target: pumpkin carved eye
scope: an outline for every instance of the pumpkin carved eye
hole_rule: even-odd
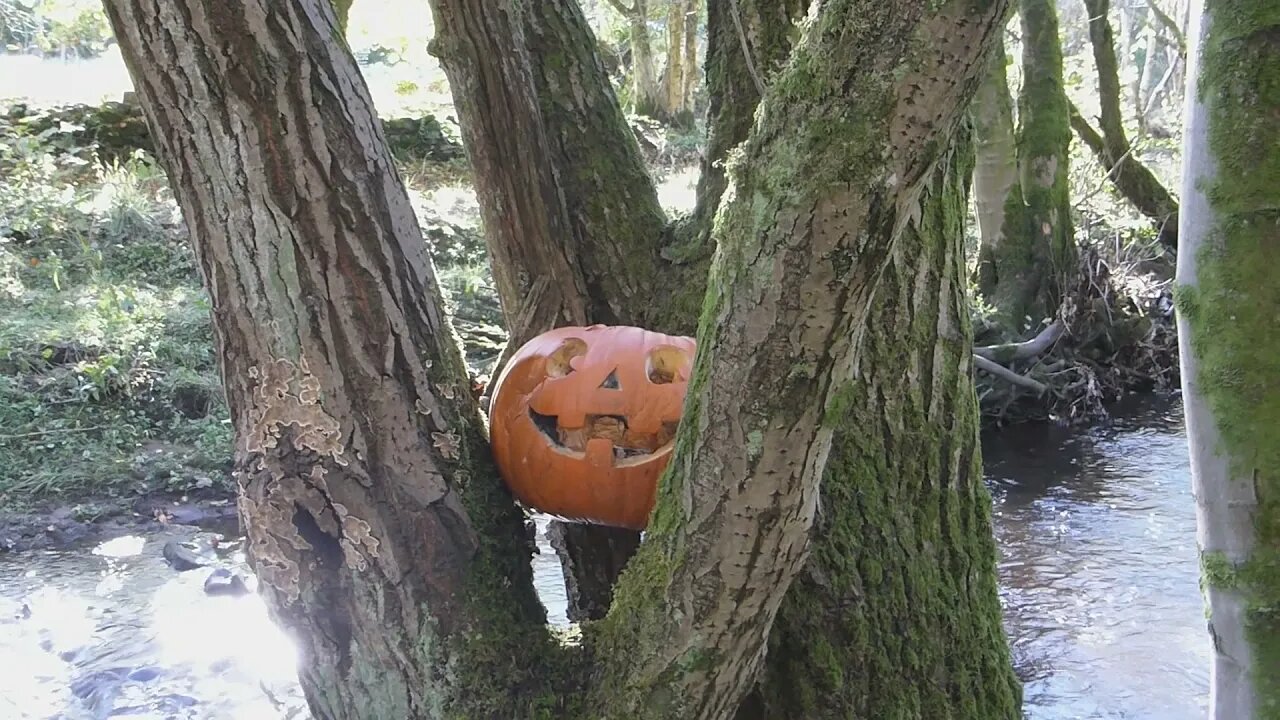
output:
[[[668,460],[680,418],[695,347],[693,338],[669,336],[633,327],[561,327],[538,336],[514,353],[493,387],[490,422],[494,456],[504,481],[521,502],[551,515],[565,519],[643,529],[656,494],[656,483]]]

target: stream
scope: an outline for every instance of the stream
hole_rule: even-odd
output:
[[[1024,683],[1024,715],[1033,720],[1080,718],[1180,720],[1204,717],[1207,708],[1209,645],[1198,586],[1194,509],[1179,405],[1166,402],[1146,402],[1126,410],[1107,426],[1082,433],[1053,428],[1009,429],[983,442],[987,479],[993,493],[1005,619],[1017,671]],[[287,637],[272,624],[256,594],[207,595],[204,588],[209,568],[176,573],[161,557],[166,542],[212,538],[209,529],[174,525],[147,537],[128,535],[81,549],[0,556],[0,719],[193,719],[309,718],[296,679],[296,653]],[[534,566],[536,583],[552,623],[565,625],[564,592],[558,563],[544,535],[541,520]],[[230,546],[218,566],[243,568],[243,555],[231,533]]]

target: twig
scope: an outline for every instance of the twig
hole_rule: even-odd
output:
[[[69,433],[86,432],[104,429],[108,426],[94,426],[75,428],[57,428],[17,434],[0,435],[0,440],[8,440],[29,438],[61,433]]]
[[[755,65],[748,40],[741,20],[738,0],[731,0],[733,20],[736,28],[747,69],[752,77],[761,98],[764,99],[766,87]]]
[[[975,347],[972,352],[977,356],[990,360],[1008,361],[1035,357],[1047,351],[1061,336],[1065,330],[1065,326],[1061,320],[1055,320],[1034,338],[1024,342]]]
[[[1168,31],[1173,38],[1175,46],[1180,56],[1186,58],[1187,48],[1185,36],[1178,24],[1175,20],[1158,7],[1157,3],[1152,0],[1147,0],[1146,5],[1158,22],[1162,26]]]
[[[984,357],[975,354],[973,358],[977,368],[983,370],[996,377],[1011,383],[1034,391],[1038,394],[1043,394],[1048,390],[1047,386],[1031,378],[1016,373]]]

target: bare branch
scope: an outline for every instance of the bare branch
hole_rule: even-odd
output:
[[[1159,5],[1153,0],[1146,0],[1146,4],[1153,16],[1162,27],[1169,32],[1180,55],[1185,60],[1187,50],[1185,35],[1177,22],[1157,6]]]
[[[976,367],[996,377],[1011,383],[1035,391],[1038,395],[1047,392],[1047,386],[1031,378],[1016,373],[993,361],[974,353],[973,357]]]
[[[764,97],[766,89],[763,80],[755,66],[754,58],[742,23],[738,0],[731,0],[732,8],[732,16],[739,38],[747,69],[752,77],[760,96]]]
[[[607,0],[607,2],[619,12],[629,18],[637,12],[638,7],[629,8],[620,1],[622,0]]]
[[[1047,351],[1061,336],[1065,330],[1065,325],[1059,320],[1055,320],[1034,338],[1024,342],[975,347],[972,351],[975,355],[989,360],[1007,362],[1015,360],[1033,358]]]

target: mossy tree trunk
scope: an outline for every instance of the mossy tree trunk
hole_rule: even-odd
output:
[[[931,12],[920,3],[823,3],[784,67],[767,88],[715,225],[716,252],[699,333],[699,351],[674,457],[663,481],[647,538],[621,578],[606,621],[588,629],[587,640],[598,654],[611,658],[604,680],[629,716],[727,718],[763,664],[764,641],[790,581],[806,562],[823,469],[809,460],[833,452],[832,440],[861,390],[869,305],[882,271],[904,239],[909,218],[924,212],[922,196],[980,75],[1004,5],[952,1]],[[982,659],[972,698],[957,710],[964,716],[987,717],[994,697],[998,715],[1015,706],[1007,657],[1000,661],[999,609],[993,595],[994,549],[970,460],[976,416],[950,419],[963,442],[953,446],[933,437],[948,473],[938,483],[960,489],[953,508],[922,534],[941,532],[958,543],[954,559],[982,557],[981,569],[953,567],[955,582],[974,583],[974,615],[954,614]],[[846,562],[832,580],[843,590],[860,582]],[[933,375],[928,389],[942,403],[934,384],[965,371],[967,364]],[[966,348],[962,325],[945,329],[950,342]],[[890,573],[907,572],[902,554],[887,558]],[[917,688],[902,683],[893,691],[905,705]],[[888,662],[904,663],[914,646]],[[830,712],[853,714],[847,705]]]
[[[1101,162],[1114,186],[1136,208],[1155,223],[1162,243],[1173,250],[1177,247],[1178,203],[1151,171],[1134,156],[1123,122],[1121,88],[1113,34],[1109,18],[1110,0],[1084,0],[1089,13],[1089,31],[1098,77],[1101,135],[1093,131],[1088,122],[1073,106],[1069,108],[1072,125]],[[1154,54],[1155,48],[1149,44],[1148,55]]]
[[[1193,3],[1185,113],[1185,149],[1176,293],[1186,419],[1197,513],[1204,590],[1213,645],[1210,699],[1210,720],[1273,720],[1280,715],[1280,378],[1276,359],[1280,352],[1280,204],[1280,39],[1280,9],[1265,0],[1205,0]]]
[[[332,0],[337,20],[337,25],[341,33],[345,36],[347,30],[350,11],[353,4],[354,0]]]
[[[1070,279],[1076,272],[1076,251],[1073,235],[1068,181],[1069,111],[1063,83],[1063,65],[1054,0],[1021,0],[1024,81],[1018,100],[1018,194],[1010,194],[1004,212],[1004,229],[998,246],[991,249],[986,259],[992,278],[988,298],[997,309],[1004,329],[1016,336],[1055,317]]]
[[[989,297],[995,295],[998,283],[997,257],[1004,240],[1006,229],[1018,230],[1023,209],[1021,188],[1018,182],[1017,153],[1013,113],[1013,98],[1008,86],[1006,53],[1002,33],[996,39],[989,67],[971,105],[975,158],[973,189],[980,239],[977,273],[980,292]]]
[[[518,9],[510,2],[432,0],[438,36],[434,44],[450,82],[467,149],[476,173],[478,194],[495,275],[508,326],[508,354],[534,336],[553,327],[575,324],[626,324],[679,333],[692,333],[701,294],[660,291],[673,274],[660,254],[667,237],[666,217],[596,48],[595,38],[576,0],[541,0]],[[571,618],[597,618],[609,605],[611,586],[640,539],[636,531],[583,525],[569,528],[556,520],[555,545],[567,575]],[[513,203],[511,189],[516,183],[542,183],[530,197],[541,202]],[[537,236],[522,228],[540,228]]]
[[[462,358],[447,320],[422,235],[356,64],[340,39],[332,6],[319,0],[175,4],[158,0],[110,0],[105,6],[178,201],[212,302],[215,335],[236,438],[235,469],[249,556],[272,616],[297,640],[301,653],[300,682],[316,718],[526,717],[548,692],[541,669],[555,654],[533,586],[521,516],[494,471]]]
[[[711,253],[710,233],[721,196],[728,183],[726,164],[730,151],[746,140],[763,89],[788,58],[794,38],[795,24],[807,9],[807,4],[796,0],[737,0],[733,2],[708,2],[707,7],[707,50],[705,73],[709,102],[707,122],[708,138],[697,186],[697,201],[692,221],[683,231],[681,254],[690,259]]]
[[[821,488],[822,513],[813,528],[813,552],[784,601],[770,639],[766,668],[755,704],[744,708],[738,720],[801,718],[1020,718],[1020,686],[1013,673],[1001,622],[990,500],[982,477],[963,244],[966,208],[965,179],[972,168],[972,148],[960,137],[953,153],[936,168],[920,199],[921,213],[908,226],[894,248],[866,322],[854,383],[838,405],[831,451]]]

